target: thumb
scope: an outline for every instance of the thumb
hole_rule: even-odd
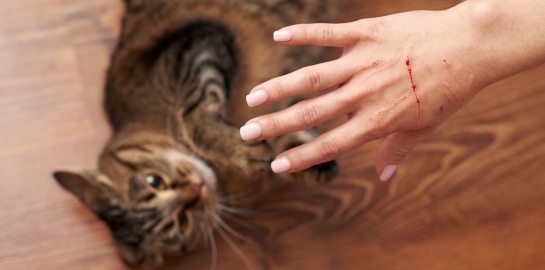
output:
[[[389,135],[382,143],[378,151],[376,163],[376,168],[377,172],[380,176],[380,180],[387,181],[394,173],[398,165],[414,148],[423,138],[433,130],[428,129],[400,132]]]

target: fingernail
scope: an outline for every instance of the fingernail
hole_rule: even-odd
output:
[[[264,103],[268,100],[268,95],[266,91],[261,89],[253,92],[246,96],[246,99],[248,106],[252,107],[260,105]]]
[[[390,179],[396,170],[397,166],[398,165],[387,165],[383,170],[383,171],[380,176],[380,180],[382,181],[386,181]]]
[[[285,157],[283,157],[281,158],[276,160],[271,163],[271,167],[274,173],[282,173],[288,171],[291,167],[289,160]]]
[[[279,30],[274,32],[273,37],[275,41],[280,42],[286,42],[291,40],[292,38],[292,34],[290,30],[282,29],[284,30]]]
[[[260,125],[256,123],[251,123],[249,124],[244,126],[240,128],[240,134],[242,138],[242,139],[246,141],[255,139],[261,136],[262,131]]]

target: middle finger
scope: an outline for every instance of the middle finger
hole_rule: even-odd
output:
[[[249,121],[240,129],[241,137],[245,140],[262,140],[271,138],[288,133],[309,129],[321,123],[352,111],[354,108],[342,101],[344,92],[341,88],[326,94],[299,102],[292,106],[284,110],[255,118]]]

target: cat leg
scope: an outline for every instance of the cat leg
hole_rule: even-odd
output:
[[[268,188],[273,174],[270,168],[270,164],[273,160],[273,147],[266,141],[243,141],[240,136],[239,127],[230,123],[220,114],[216,112],[212,113],[202,110],[182,119],[184,128],[179,129],[179,141],[183,142],[199,156],[212,166],[218,177],[220,189],[224,192],[229,205],[234,205],[238,207],[246,207],[250,205],[264,193]]]
[[[291,181],[302,182],[309,185],[322,185],[330,182],[338,175],[338,166],[336,160],[326,162],[316,165],[299,172],[287,174],[280,174],[281,178]],[[270,140],[274,148],[275,156],[287,150],[310,141],[317,137],[317,132],[315,128],[307,130],[283,135]]]

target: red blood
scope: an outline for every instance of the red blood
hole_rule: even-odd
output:
[[[443,106],[440,106],[440,111],[443,112],[444,110]]]
[[[400,102],[406,99],[407,96],[404,96],[404,97],[399,100],[399,101],[394,103],[394,105],[396,105]]]
[[[420,101],[416,93],[416,86],[414,83],[413,77],[412,74],[412,70],[410,66],[410,61],[408,57],[407,56],[406,65],[407,65],[410,78],[413,91],[414,94],[418,105],[418,117],[420,118],[421,111],[420,106]]]

